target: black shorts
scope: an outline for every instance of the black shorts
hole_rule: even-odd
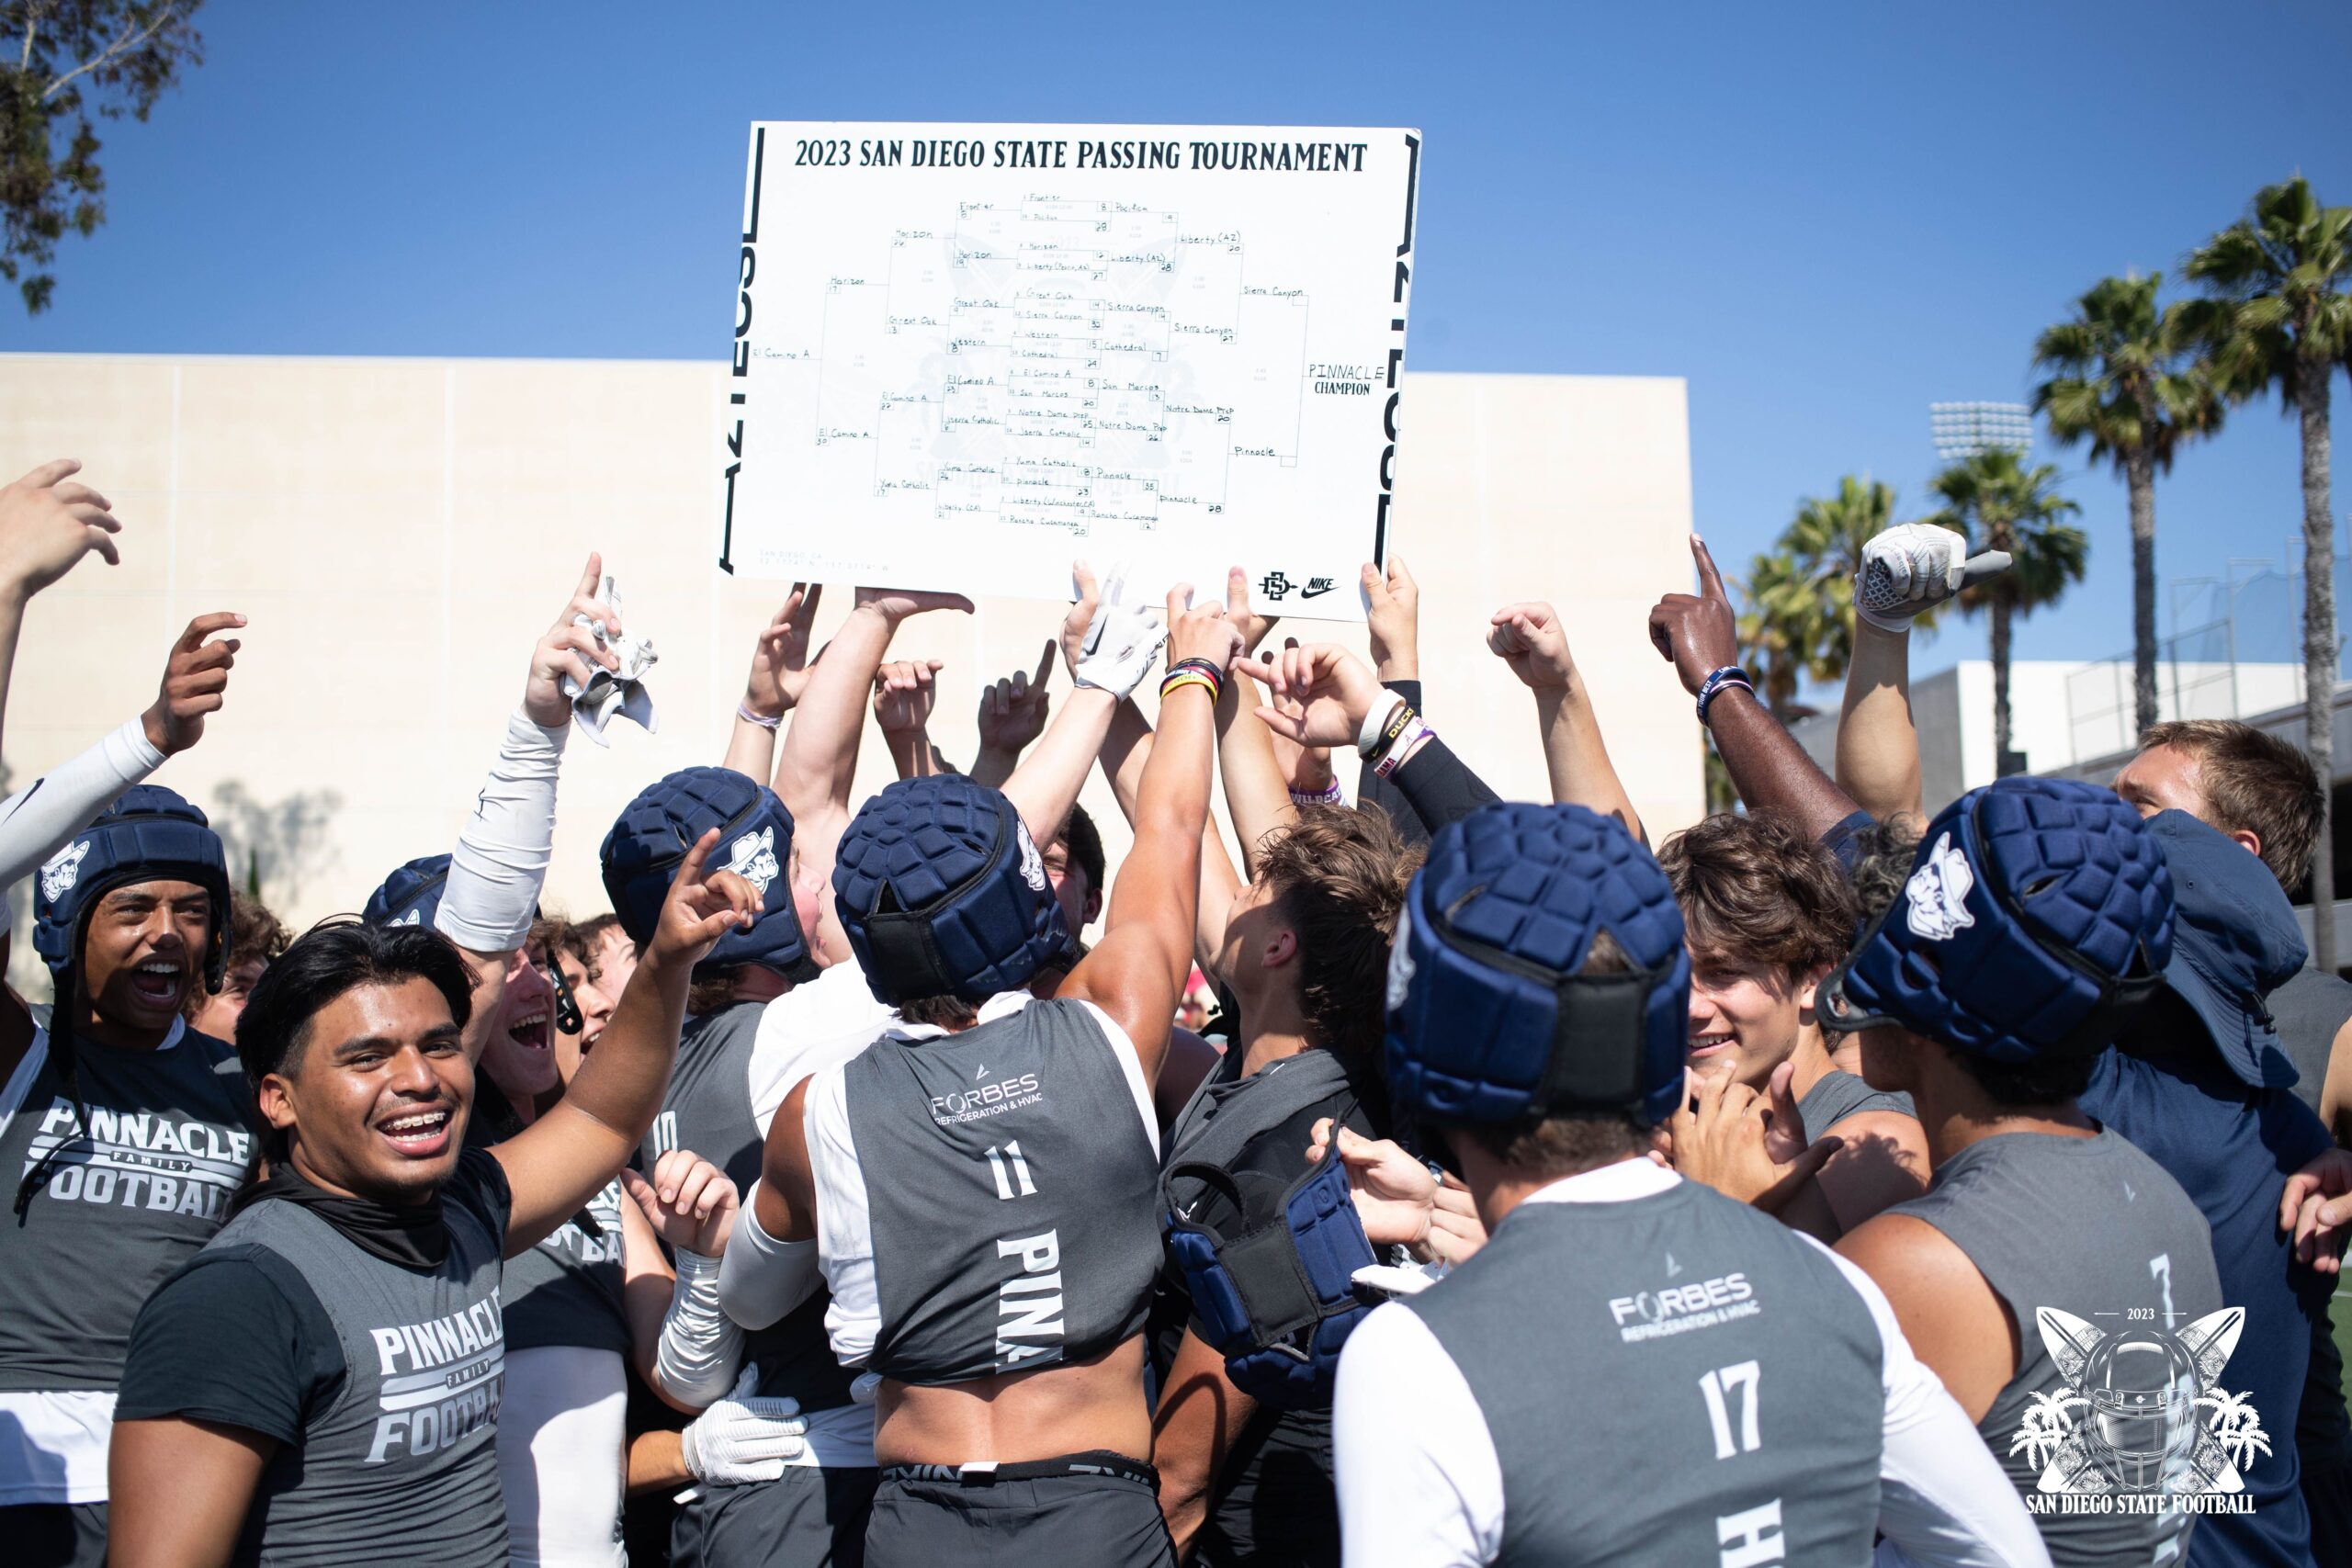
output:
[[[1114,1454],[1078,1454],[1059,1460],[999,1466],[991,1472],[929,1466],[888,1466],[875,1499],[866,1541],[869,1568],[942,1568],[945,1564],[1034,1568],[1063,1564],[1100,1565],[1103,1568],[1176,1568],[1172,1544],[1158,1504],[1156,1473],[1146,1464]]]
[[[105,1568],[107,1544],[107,1504],[100,1503],[81,1505],[42,1504],[0,1506],[0,1560],[27,1568]]]
[[[702,1486],[692,1499],[681,1505],[672,1526],[670,1562],[676,1568],[863,1568],[868,1512],[874,1502],[879,1472],[871,1468],[787,1467],[780,1480],[729,1486]]]

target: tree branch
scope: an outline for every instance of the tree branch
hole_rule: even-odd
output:
[[[175,2],[167,5],[150,26],[133,37],[128,32],[96,56],[54,80],[44,92],[41,99],[45,104],[75,78],[105,65],[113,60],[142,45],[173,18],[176,9]]]

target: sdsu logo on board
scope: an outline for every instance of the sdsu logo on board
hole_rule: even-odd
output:
[[[2150,1318],[2107,1331],[2075,1314],[2044,1307],[2035,1318],[2045,1347],[2066,1382],[2053,1393],[2039,1393],[2013,1437],[2008,1451],[2041,1467],[2037,1494],[2026,1499],[2032,1514],[2252,1512],[2238,1467],[2272,1452],[2271,1440],[2245,1395],[2223,1390],[2219,1381],[2245,1325],[2243,1308],[2223,1309],[2171,1331]]]
[[[729,847],[729,861],[726,869],[741,876],[763,896],[780,874],[780,868],[774,852],[774,828],[762,828],[756,834],[748,833],[733,840]]]

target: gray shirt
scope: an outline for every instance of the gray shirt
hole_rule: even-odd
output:
[[[1835,1068],[1817,1080],[1798,1101],[1798,1111],[1808,1139],[1818,1139],[1844,1119],[1861,1112],[1890,1111],[1916,1119],[1916,1111],[1906,1093],[1877,1090],[1858,1076]]]
[[[865,1366],[901,1382],[939,1385],[1090,1358],[1140,1333],[1159,1258],[1157,1128],[1133,1048],[1102,1011],[1082,1000],[1036,1001],[955,1034],[897,1029],[810,1089],[811,1145],[854,1149],[846,1164],[818,1154],[819,1214],[824,1235],[838,1238],[843,1215],[862,1214],[872,1335]],[[826,1136],[837,1103],[848,1137]],[[827,1259],[829,1278],[842,1259],[838,1240]]]
[[[1482,1250],[1436,1286],[1405,1301],[1459,1369],[1485,1419],[1501,1469],[1504,1506],[1500,1563],[1713,1563],[1776,1539],[1779,1551],[1749,1562],[1867,1563],[1877,1523],[1883,1403],[1881,1336],[1868,1308],[1827,1256],[1768,1216],[1689,1181],[1650,1196],[1611,1203],[1521,1203]]]
[[[2218,1390],[2226,1348],[2208,1374],[2197,1363],[2218,1332],[2233,1346],[2244,1314],[2224,1312],[2206,1220],[2175,1180],[2143,1153],[2109,1130],[2089,1138],[2025,1133],[1991,1136],[1968,1145],[1936,1169],[1929,1192],[1887,1210],[1930,1224],[1963,1252],[2006,1305],[2018,1332],[2019,1365],[1977,1427],[2031,1511],[2057,1565],[2135,1564],[2177,1561],[2196,1516],[2174,1500],[2180,1492],[2221,1491],[2218,1478],[2194,1472],[2209,1458],[2204,1409],[2189,1402]]]
[[[765,1002],[742,1002],[686,1020],[664,1104],[640,1150],[640,1165],[649,1175],[662,1152],[688,1149],[716,1164],[747,1195],[762,1171],[764,1139],[752,1101],[751,1067]],[[837,1362],[827,1342],[824,1320],[830,1299],[821,1288],[796,1310],[767,1329],[746,1331],[745,1360],[760,1370],[762,1395],[795,1397],[806,1412],[850,1405],[850,1373]]]
[[[119,1419],[201,1419],[257,1432],[278,1444],[263,1472],[235,1557],[239,1562],[358,1568],[409,1562],[503,1568],[509,1548],[493,1440],[505,1370],[499,1280],[510,1196],[502,1171],[485,1152],[467,1149],[441,1198],[448,1247],[439,1266],[410,1268],[368,1254],[307,1206],[266,1197],[243,1210],[153,1297],[140,1315],[121,1393]]]
[[[12,1200],[28,1175],[34,1184],[21,1212],[0,1217],[0,1391],[111,1390],[119,1382],[134,1317],[151,1292],[214,1235],[246,1174],[254,1148],[248,1121],[252,1098],[232,1046],[177,1025],[156,1050],[120,1050],[85,1037],[74,1041],[85,1125],[61,1081],[46,1033],[37,1034],[0,1107],[0,1165]]]

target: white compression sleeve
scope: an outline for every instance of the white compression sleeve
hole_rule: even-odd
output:
[[[519,711],[511,717],[503,746],[458,842],[435,922],[436,929],[461,948],[481,953],[509,953],[522,946],[534,916],[550,857],[558,773],[569,728],[543,729]]]
[[[754,1203],[758,1183],[744,1195],[719,1271],[719,1302],[731,1319],[755,1330],[772,1325],[808,1299],[821,1280],[817,1241],[780,1242],[766,1233],[757,1220]]]
[[[676,1280],[657,1349],[654,1376],[662,1392],[683,1404],[702,1408],[729,1393],[736,1380],[743,1349],[743,1331],[719,1308],[719,1260],[683,1249],[676,1252]]]
[[[151,775],[166,759],[146,738],[141,719],[134,716],[85,751],[56,768],[0,805],[0,890],[12,886],[49,860],[122,792]],[[0,899],[0,933],[7,930],[8,917],[5,899]]]

